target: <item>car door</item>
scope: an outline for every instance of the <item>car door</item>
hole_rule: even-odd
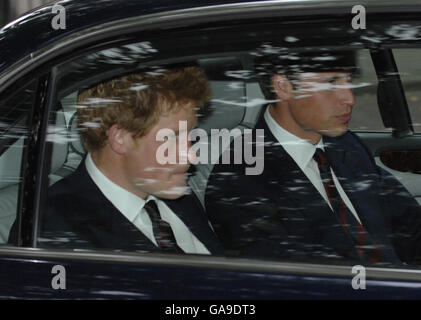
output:
[[[255,6],[230,6],[230,19],[218,17],[222,7],[201,9],[203,20],[189,19],[180,10],[166,23],[157,17],[149,16],[151,22],[160,22],[148,31],[142,22],[125,21],[101,26],[104,40],[99,43],[95,38],[99,28],[82,30],[68,42],[65,52],[50,48],[48,61],[39,59],[32,62],[40,69],[21,75],[21,79],[11,83],[1,92],[0,107],[8,111],[15,107],[13,96],[26,97],[11,120],[0,119],[6,129],[1,131],[0,159],[6,165],[0,166],[0,174],[13,182],[12,205],[10,210],[0,209],[7,222],[2,224],[2,245],[0,249],[0,296],[5,299],[18,298],[43,298],[178,299],[323,299],[342,298],[365,299],[375,298],[412,299],[421,297],[420,270],[415,266],[362,266],[351,263],[327,263],[321,260],[297,261],[245,257],[167,254],[147,252],[112,251],[100,249],[45,247],[39,234],[45,208],[48,204],[47,195],[49,187],[72,173],[81,162],[86,152],[80,142],[79,131],[74,124],[80,91],[114,77],[147,69],[156,72],[176,63],[196,63],[205,70],[214,94],[210,109],[214,111],[199,123],[204,131],[223,128],[248,128],[254,125],[265,101],[253,75],[253,58],[260,49],[264,52],[341,46],[358,50],[370,50],[372,43],[351,28],[349,10],[343,7],[331,8],[322,15],[319,11],[302,13],[296,8],[283,9],[281,4],[268,3],[257,10]],[[203,163],[191,184],[198,197],[203,196],[203,179],[207,179],[212,163]],[[394,23],[392,10],[380,18],[375,32],[383,34],[386,27]],[[370,147],[380,150],[381,137],[360,134]],[[9,196],[9,184],[0,187],[0,197]],[[242,306],[242,314],[256,314],[256,308]],[[17,237],[9,241],[9,233],[13,229]],[[156,311],[162,316],[166,309],[160,308]],[[398,41],[392,35],[388,42]],[[201,312],[211,314],[211,308]],[[416,44],[418,40],[407,40]],[[418,20],[407,22],[417,24]]]

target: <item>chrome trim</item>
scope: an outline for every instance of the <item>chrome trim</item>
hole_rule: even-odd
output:
[[[214,256],[192,255],[179,255],[152,253],[106,252],[88,251],[78,251],[63,250],[61,251],[32,248],[0,247],[0,259],[29,259],[35,262],[44,259],[59,260],[57,259],[70,260],[84,262],[103,262],[135,264],[155,264],[178,267],[188,267],[212,269],[219,269],[231,271],[250,272],[254,273],[258,272],[278,274],[286,274],[308,276],[322,276],[352,278],[356,275],[352,273],[352,266],[320,264],[280,262],[275,261],[240,258],[231,258]],[[366,274],[367,280],[398,281],[418,281],[421,289],[421,270],[372,267],[366,267]]]
[[[9,82],[14,80],[22,72],[27,73],[46,61],[46,57],[53,58],[65,51],[66,47],[75,43],[93,39],[97,40],[110,37],[115,33],[125,29],[137,29],[134,31],[142,31],[150,29],[162,29],[171,25],[184,26],[194,23],[203,22],[205,17],[207,22],[231,20],[233,14],[242,15],[242,18],[255,18],[263,15],[267,17],[271,16],[275,17],[290,16],[291,12],[296,15],[296,10],[300,10],[300,15],[310,15],[319,14],[331,10],[346,9],[350,11],[355,2],[346,0],[339,2],[333,0],[321,1],[289,0],[285,1],[279,0],[274,1],[237,3],[176,10],[128,18],[98,25],[72,34],[30,54],[6,69],[0,75],[0,93]],[[370,10],[377,12],[394,11],[389,7],[399,7],[400,11],[416,9],[420,10],[420,1],[408,4],[398,3],[394,1],[382,1],[376,2],[364,0],[358,3],[364,5],[371,5]]]

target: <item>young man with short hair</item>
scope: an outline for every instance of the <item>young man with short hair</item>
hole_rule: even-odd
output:
[[[205,106],[211,95],[204,73],[199,67],[191,66],[163,70],[154,73],[145,72],[128,75],[103,82],[81,93],[78,100],[78,126],[87,154],[76,171],[49,188],[47,207],[41,223],[40,246],[79,249],[91,249],[156,251],[178,253],[210,254],[219,252],[220,247],[200,203],[193,194],[188,194],[187,182],[189,163],[195,156],[190,150],[191,144],[187,141],[186,148],[182,148],[181,141],[197,123],[197,111]],[[164,143],[171,144],[167,152],[175,152],[177,161],[173,164],[159,161],[158,150]],[[167,136],[163,142],[157,139],[160,130],[172,130],[175,136]],[[187,132],[177,132],[181,121],[186,124]]]
[[[215,166],[209,180],[205,200],[208,216],[224,246],[234,255],[264,257],[302,261],[344,260],[361,263],[418,263],[420,258],[421,213],[420,207],[403,186],[387,172],[376,166],[375,161],[357,136],[347,129],[355,101],[349,80],[355,70],[355,56],[353,52],[341,51],[262,55],[256,62],[256,69],[261,79],[260,84],[267,100],[276,101],[263,108],[262,114],[254,130],[264,129],[264,169],[262,175],[245,175],[245,165],[219,164]]]

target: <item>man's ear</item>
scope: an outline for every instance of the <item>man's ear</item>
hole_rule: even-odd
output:
[[[107,131],[108,143],[111,149],[118,154],[124,154],[127,150],[127,141],[126,136],[130,133],[119,125],[117,124],[113,124]]]
[[[277,96],[281,101],[285,101],[290,99],[293,91],[293,88],[291,83],[288,78],[284,75],[283,75],[277,74],[279,75],[274,75],[272,78],[272,85]]]

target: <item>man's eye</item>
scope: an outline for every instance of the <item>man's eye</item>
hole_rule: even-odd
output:
[[[347,84],[352,82],[352,77],[350,76],[346,76],[342,77],[335,77],[328,80],[328,84],[329,83],[334,85]]]
[[[338,78],[331,78],[333,79],[329,79],[328,83],[329,83],[333,85],[335,85],[340,84],[341,81],[340,80],[342,79]]]

